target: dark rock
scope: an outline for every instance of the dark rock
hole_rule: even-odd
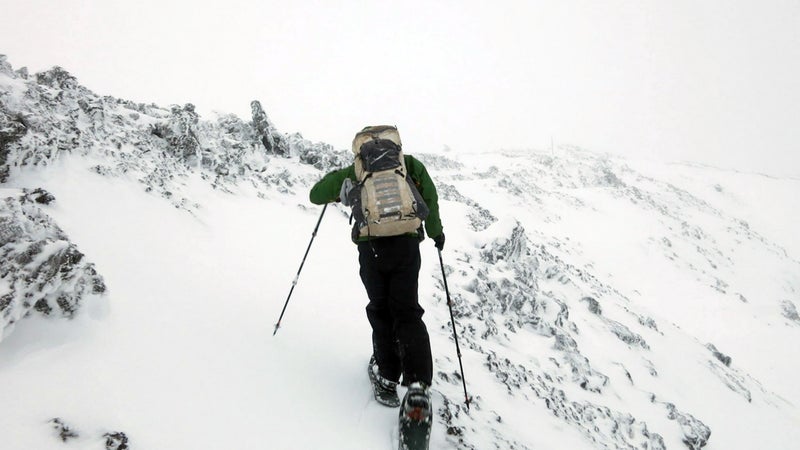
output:
[[[10,305],[12,300],[13,300],[13,295],[10,293],[0,297],[0,314],[4,312],[9,306]]]
[[[48,71],[37,73],[36,76],[36,82],[43,85],[58,89],[73,89],[78,87],[77,79],[60,66],[55,66]]]
[[[200,148],[200,144],[196,132],[196,128],[199,121],[199,116],[195,111],[194,104],[188,103],[182,107],[174,105],[171,110],[171,115],[166,126],[162,126],[160,132],[164,134],[163,138],[169,143],[172,154],[184,160],[187,160],[197,155]]]
[[[4,152],[6,146],[13,142],[20,140],[27,132],[28,128],[23,117],[19,114],[14,114],[0,108],[0,152]]]
[[[54,418],[49,421],[49,423],[56,432],[58,437],[63,441],[61,442],[66,442],[71,439],[77,438],[79,437],[78,433],[71,429],[62,419],[58,418]]]
[[[29,201],[41,204],[49,204],[55,201],[55,197],[51,194],[45,190],[41,188],[37,188],[33,190],[23,189],[23,195],[24,193],[23,201]]]
[[[258,138],[265,148],[267,153],[285,156],[289,156],[289,150],[286,140],[276,132],[274,125],[272,124],[259,101],[253,100],[251,104],[252,124]]]
[[[682,441],[691,450],[698,450],[706,446],[710,438],[711,432],[710,428],[690,414],[679,411],[674,404],[666,403],[669,419],[677,421],[684,435]]]
[[[642,325],[653,330],[658,331],[658,327],[656,322],[655,321],[655,320],[650,317],[638,316],[638,322]]]
[[[583,297],[580,302],[586,302],[588,306],[589,311],[597,315],[602,315],[602,310],[597,300],[591,297]]]
[[[607,323],[611,332],[622,341],[631,346],[637,346],[645,349],[649,349],[649,346],[642,336],[632,331],[626,326],[616,321],[608,320]]]
[[[299,157],[300,162],[310,165],[324,172],[346,167],[353,162],[353,155],[348,151],[336,151],[329,145],[321,143],[313,143],[304,140],[295,144]]]
[[[107,433],[102,436],[106,439],[105,444],[106,450],[129,450],[128,438],[124,432],[113,432],[111,433]]]
[[[727,367],[729,367],[732,361],[731,357],[721,353],[713,344],[709,343],[706,346],[712,353],[715,358],[721,362]]]
[[[42,315],[49,316],[53,309],[49,304],[45,298],[40,298],[34,305],[34,309],[42,314]]]
[[[788,300],[784,300],[781,304],[782,312],[783,316],[795,323],[800,324],[800,316],[796,307],[794,303]]]

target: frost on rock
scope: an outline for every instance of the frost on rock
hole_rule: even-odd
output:
[[[514,222],[507,233],[471,251],[459,251],[446,268],[453,296],[453,308],[463,346],[484,358],[483,368],[504,386],[509,396],[524,400],[533,408],[546,408],[555,417],[582,433],[594,448],[615,449],[666,449],[663,424],[668,420],[650,422],[654,416],[662,415],[664,403],[653,404],[653,412],[621,410],[616,402],[607,402],[607,396],[621,388],[621,382],[637,389],[626,359],[640,361],[653,378],[659,375],[656,367],[644,354],[652,350],[642,335],[647,332],[660,333],[654,319],[630,310],[633,305],[628,298],[602,281],[587,267],[578,267],[563,258],[563,242],[536,243],[520,222]],[[586,342],[583,326],[611,342],[618,341],[619,345],[607,348],[607,354],[620,359],[612,364],[623,368],[621,377],[613,378],[603,360],[593,361],[578,342]],[[460,448],[469,448],[469,425],[459,414],[460,410],[451,406],[439,413],[448,426],[450,441]],[[670,417],[681,424],[681,439],[700,445],[708,439],[704,426],[690,414],[676,410]],[[715,373],[736,393],[749,398],[745,380],[718,363]],[[511,359],[497,348],[532,347],[540,349],[533,354]],[[437,383],[460,385],[459,373],[438,371]],[[502,434],[498,412],[494,420],[484,417],[480,427]],[[444,356],[436,366],[448,366],[455,363]],[[483,404],[476,396],[475,409]]]
[[[645,448],[657,450],[666,449],[662,436],[649,430],[647,424],[626,413],[603,406],[584,401],[574,401],[569,399],[565,391],[555,385],[548,374],[539,374],[507,359],[498,358],[493,352],[489,352],[486,363],[487,368],[515,395],[522,395],[526,397],[531,394],[538,398],[551,413],[568,424],[580,430],[593,444],[594,448],[609,449],[634,449]]]
[[[698,450],[706,446],[711,434],[710,428],[690,414],[679,411],[674,404],[668,403],[666,405],[668,412],[668,418],[675,421],[679,424],[684,436],[682,440],[685,445],[691,450]]]
[[[102,436],[105,438],[105,446],[106,450],[128,450],[129,448],[127,435],[123,432],[114,432],[110,433],[107,433]]]
[[[63,419],[57,417],[52,419],[48,422],[56,433],[56,437],[65,443],[74,439],[80,438],[80,434],[71,426],[66,423]],[[128,438],[125,432],[109,432],[102,435],[104,441],[105,450],[129,450]]]
[[[39,207],[25,196],[21,198],[6,198],[0,202],[0,256],[3,262],[0,268],[0,338],[7,336],[20,319],[30,314],[71,318],[77,313],[87,296],[103,294],[106,289],[103,279],[96,272],[94,267],[60,229]]]
[[[528,400],[533,407],[544,405],[553,415],[579,430],[597,448],[642,448],[665,449],[662,436],[650,430],[648,424],[634,417],[629,413],[569,396],[575,387],[594,395],[602,395],[611,383],[610,377],[596,369],[588,358],[582,354],[575,338],[579,333],[576,323],[570,319],[570,308],[594,298],[586,295],[570,301],[558,293],[544,289],[542,283],[553,283],[546,279],[544,262],[564,274],[568,286],[603,293],[605,288],[588,273],[570,266],[531,241],[522,225],[516,222],[507,237],[501,237],[481,247],[477,259],[465,254],[456,259],[463,263],[450,268],[458,293],[454,303],[454,314],[463,329],[460,334],[470,349],[485,356],[484,368],[506,387],[509,396]],[[532,366],[530,361],[513,361],[496,353],[491,343],[514,344],[522,331],[549,342],[550,352],[536,357],[547,361]],[[627,341],[629,345],[642,348],[646,346],[640,336],[621,324],[596,314],[592,314],[611,334]],[[442,383],[459,384],[458,375],[439,372],[437,377]],[[446,415],[456,436],[460,436],[456,412],[448,411]],[[485,425],[490,428],[496,425],[490,422]]]
[[[476,295],[479,300],[469,315],[474,315],[489,325],[484,333],[484,337],[498,332],[497,328],[493,326],[495,313],[499,313],[506,319],[503,327],[512,332],[517,328],[526,324],[536,327],[540,326],[539,307],[536,296],[538,289],[534,274],[538,267],[538,260],[530,253],[528,239],[522,226],[518,223],[509,238],[499,240],[483,248],[480,255],[483,264],[475,271],[473,279],[466,287],[466,291]]]
[[[69,73],[63,68],[59,66],[54,66],[53,68],[47,71],[36,74],[36,80],[39,84],[56,89],[74,89],[79,86],[76,78]]]
[[[716,375],[725,386],[735,393],[743,397],[748,403],[752,402],[752,395],[751,391],[747,386],[747,381],[739,372],[726,366],[709,362],[709,370]]]
[[[281,135],[277,133],[274,126],[263,109],[261,103],[257,100],[251,101],[252,125],[258,138],[268,153],[283,156],[289,156],[289,148],[287,142]]]
[[[732,361],[731,357],[722,353],[712,344],[708,343],[706,346],[711,352],[714,357],[727,367],[729,367]]]
[[[298,133],[290,135],[278,132],[258,101],[251,102],[252,120],[246,122],[231,114],[218,116],[215,120],[202,120],[192,103],[164,108],[95,94],[79,84],[76,78],[59,66],[31,77],[13,71],[3,56],[1,71],[16,88],[9,92],[0,91],[0,183],[5,182],[24,166],[48,166],[65,154],[98,156],[103,162],[91,168],[93,172],[107,177],[129,176],[138,179],[146,191],[165,198],[178,208],[191,210],[199,206],[184,194],[189,176],[196,173],[215,189],[230,193],[236,185],[253,186],[263,198],[265,191],[291,192],[287,185],[299,183],[302,177],[294,173],[286,174],[284,166],[275,164],[275,158],[288,159],[326,171],[352,163],[352,156],[343,151],[336,151],[329,145],[306,140]]]
[[[60,418],[52,418],[49,422],[55,432],[57,436],[61,441],[66,443],[69,440],[74,439],[79,437],[79,434],[76,432]]]
[[[490,264],[494,264],[504,260],[507,263],[520,263],[523,259],[535,265],[534,269],[539,266],[535,259],[529,261],[531,254],[529,241],[521,224],[518,221],[516,225],[513,229],[509,238],[497,242],[493,245],[485,249],[482,256],[485,261]],[[515,267],[519,266],[526,267],[526,264],[515,264]]]
[[[597,315],[602,315],[602,309],[598,301],[592,297],[588,297],[581,298],[581,301],[587,303],[587,306],[590,312]]]
[[[173,106],[169,117],[166,121],[153,125],[151,133],[156,136],[165,140],[167,151],[179,159],[185,160],[188,164],[196,164],[201,145],[197,133],[197,128],[199,120],[199,116],[195,111],[195,106],[191,104],[187,104],[182,107],[178,106]]]
[[[782,312],[783,316],[793,322],[800,325],[800,315],[798,315],[798,311],[794,303],[788,300],[784,300],[781,304]]]
[[[468,216],[470,227],[473,231],[482,231],[486,229],[498,220],[490,211],[471,199],[464,196],[453,185],[445,183],[440,183],[437,187],[437,192],[440,199],[461,203],[469,207]]]
[[[642,336],[632,331],[626,326],[618,322],[606,319],[604,321],[607,325],[609,330],[621,341],[633,347],[640,347],[644,349],[649,349],[649,346]]]

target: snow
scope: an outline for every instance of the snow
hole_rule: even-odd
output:
[[[365,371],[371,348],[365,296],[358,274],[357,251],[349,239],[348,211],[338,205],[328,207],[276,336],[271,335],[322,208],[308,204],[305,189],[260,199],[254,189],[242,186],[230,194],[215,190],[197,176],[186,180],[185,194],[201,205],[192,213],[144,191],[134,178],[107,178],[88,170],[97,160],[64,156],[46,168],[25,169],[0,192],[10,196],[23,187],[43,187],[58,199],[44,209],[94,263],[109,288],[107,295],[93,298],[73,321],[28,317],[0,345],[0,427],[5,449],[100,449],[103,432],[125,431],[135,449],[222,448],[392,448],[398,413],[373,401]],[[436,180],[449,182],[500,218],[480,233],[466,228],[467,206],[442,199],[441,207],[447,238],[444,263],[460,270],[475,260],[481,248],[509,235],[519,221],[524,224],[529,237],[555,255],[602,278],[627,298],[627,304],[611,294],[594,293],[603,311],[600,320],[575,296],[590,294],[556,280],[538,279],[540,290],[572,304],[570,319],[581,331],[573,336],[593,369],[612,378],[602,393],[589,392],[566,380],[560,386],[572,401],[598,403],[619,411],[628,411],[663,435],[667,448],[682,448],[680,425],[653,406],[652,394],[703,421],[712,431],[708,449],[790,448],[800,437],[800,389],[793,381],[800,368],[795,349],[800,330],[783,319],[776,305],[800,286],[796,262],[800,251],[791,233],[800,215],[789,207],[800,182],[691,167],[641,165],[638,172],[676,184],[723,212],[721,217],[704,207],[664,203],[676,219],[643,214],[641,206],[598,186],[558,186],[543,178],[518,181],[539,184],[549,195],[533,196],[534,187],[515,197],[492,179],[457,180],[458,170],[429,170]],[[486,367],[486,356],[461,342],[466,382],[477,404],[457,420],[473,448],[502,448],[514,442],[541,449],[588,449],[596,447],[581,430],[554,416],[530,390],[511,394]],[[441,271],[431,240],[422,244],[421,298],[438,370],[451,374],[459,371],[448,310],[438,283]],[[545,373],[553,368],[553,338],[523,327],[516,333],[502,332],[479,343],[502,356]],[[733,358],[733,370],[751,390],[751,403],[721,382],[728,374],[704,347],[709,342]],[[711,233],[716,249],[726,249],[726,256],[698,252],[709,240],[678,239],[680,219]],[[517,157],[466,154],[460,159],[472,169],[497,164],[503,172],[521,164]],[[768,240],[767,245],[737,237],[728,230],[730,210]],[[462,402],[461,383],[434,385],[434,405]],[[59,416],[81,435],[64,444],[47,431],[47,420]],[[630,346],[607,331],[615,323],[641,335],[650,350]],[[454,272],[449,289],[465,301],[476,301],[464,287],[475,274]],[[455,445],[437,416],[430,448],[451,448]],[[639,325],[629,310],[656,319],[658,331]],[[736,283],[723,294],[708,285],[717,276]],[[501,261],[487,275],[502,281],[510,266]],[[785,249],[788,260],[771,251],[771,241]],[[291,170],[308,170],[291,161],[278,162]],[[494,428],[487,428],[485,418],[496,416]],[[661,245],[665,236],[674,244],[667,250]],[[735,298],[734,292],[744,293],[748,304]],[[707,269],[711,259],[720,269]]]

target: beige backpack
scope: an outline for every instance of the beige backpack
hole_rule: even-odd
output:
[[[354,164],[357,183],[347,195],[346,204],[351,205],[355,221],[354,237],[371,236],[375,237],[400,235],[417,231],[428,214],[429,210],[407,172],[399,134],[395,126],[370,126],[357,133],[354,139],[352,148],[355,156]]]

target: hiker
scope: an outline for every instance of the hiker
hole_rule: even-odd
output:
[[[425,237],[422,226],[440,251],[444,248],[445,239],[439,215],[436,189],[423,164],[412,156],[403,155],[397,128],[390,126],[371,126],[357,133],[353,142],[354,164],[327,174],[310,190],[310,201],[316,205],[339,201],[353,208],[353,225],[352,240],[358,245],[360,276],[370,300],[365,310],[372,329],[373,353],[369,366],[376,399],[386,406],[400,406],[396,387],[402,375],[402,385],[409,387],[406,398],[413,395],[423,396],[429,401],[428,389],[432,381],[432,359],[429,336],[422,318],[424,311],[418,300],[418,276],[421,262],[419,244]]]

